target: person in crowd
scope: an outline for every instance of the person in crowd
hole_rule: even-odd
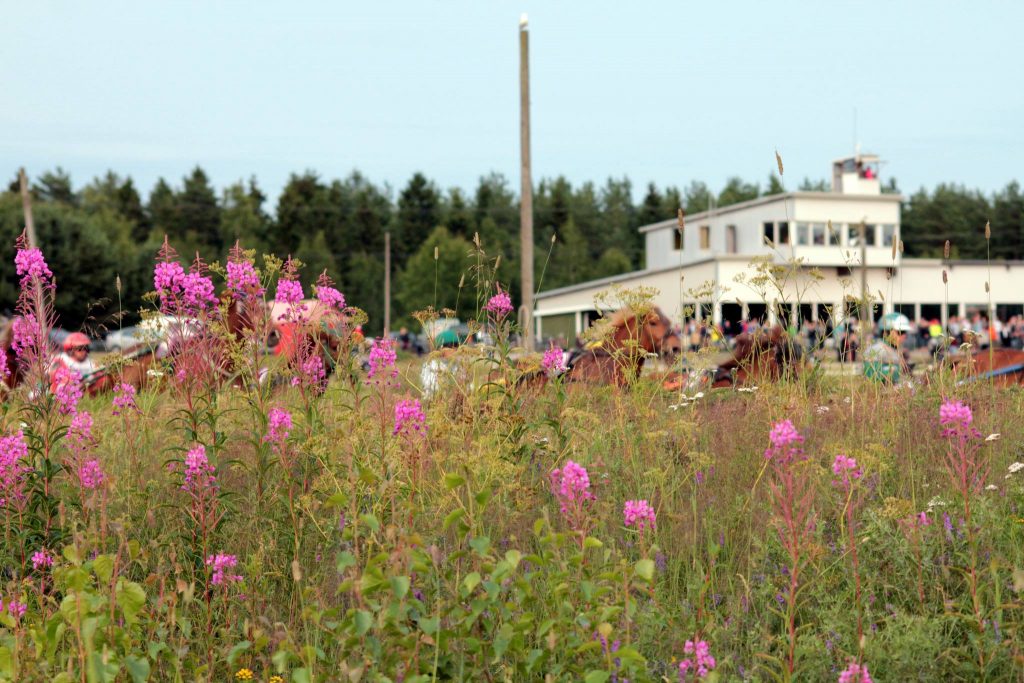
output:
[[[93,360],[89,357],[90,351],[89,347],[90,341],[86,335],[80,332],[73,332],[66,337],[63,343],[63,351],[52,363],[50,369],[50,379],[52,384],[59,379],[58,372],[61,368],[73,371],[78,374],[82,381],[86,381],[94,375],[98,369]]]
[[[864,373],[866,377],[879,381],[890,382],[898,382],[902,376],[909,377],[911,369],[908,352],[904,344],[911,327],[910,321],[904,314],[891,313],[883,316],[879,323],[880,337],[864,353]]]

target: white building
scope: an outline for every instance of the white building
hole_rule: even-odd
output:
[[[770,196],[687,216],[682,231],[676,218],[640,227],[645,237],[646,269],[539,293],[536,299],[536,333],[543,338],[561,336],[571,341],[599,315],[594,298],[614,286],[657,288],[655,303],[673,320],[710,318],[717,324],[732,324],[747,318],[787,319],[794,324],[803,319],[839,321],[854,311],[864,288],[874,304],[874,317],[896,310],[913,319],[942,319],[988,308],[987,282],[991,287],[992,314],[1004,319],[1010,315],[1024,313],[1024,262],[997,262],[903,258],[899,248],[901,195],[882,194],[876,155],[859,155],[834,161],[831,192],[793,192]],[[776,270],[773,278],[758,278],[758,265]]]

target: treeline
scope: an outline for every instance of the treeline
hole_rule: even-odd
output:
[[[494,291],[478,291],[478,282],[489,282],[499,256],[497,278],[519,300],[519,203],[508,181],[497,173],[482,177],[472,193],[458,188],[443,190],[419,172],[399,191],[374,183],[356,172],[344,179],[326,180],[311,172],[292,175],[272,210],[255,179],[231,185],[218,193],[198,166],[176,187],[160,179],[145,201],[131,179],[111,172],[78,189],[60,168],[37,177],[31,186],[37,234],[58,281],[57,309],[64,327],[115,325],[120,311],[131,324],[152,285],[152,264],[165,234],[187,262],[197,253],[206,261],[222,261],[236,240],[248,249],[301,259],[306,287],[326,268],[352,303],[369,312],[369,332],[380,332],[383,316],[384,234],[391,234],[393,325],[410,320],[412,313],[431,305],[454,308],[463,317],[473,317],[480,301]],[[634,202],[633,185],[625,178],[574,186],[563,177],[541,181],[534,192],[535,282],[547,289],[642,268],[644,255],[639,226],[673,217],[680,205],[690,214],[784,191],[778,176],[770,175],[764,187],[732,177],[718,194],[697,180],[682,190],[648,184],[641,203]],[[909,197],[903,209],[903,236],[908,255],[939,256],[947,238],[960,258],[985,258],[984,224],[992,222],[994,258],[1024,258],[1024,199],[1015,181],[992,197],[954,185],[941,185],[932,193],[922,190]],[[12,247],[25,222],[16,180],[0,196],[0,237],[8,246],[8,258],[0,259],[0,307],[10,310],[17,296]],[[805,180],[797,189],[825,190],[826,182]],[[891,180],[885,191],[899,191]],[[477,234],[483,254],[473,245]]]

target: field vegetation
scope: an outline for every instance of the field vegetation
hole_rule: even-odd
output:
[[[43,391],[41,352],[53,283],[42,254],[23,245],[18,257],[22,312],[43,322],[20,338],[29,381],[4,400],[0,449],[0,600],[0,679],[15,681],[412,681],[1017,680],[1024,669],[1024,393],[936,373],[928,383],[899,388],[813,373],[779,384],[694,394],[668,393],[644,377],[627,388],[570,386],[554,377],[540,392],[520,389],[523,358],[511,359],[507,302],[496,294],[479,317],[495,334],[495,345],[462,349],[450,360],[457,369],[429,397],[421,392],[419,359],[398,357],[389,343],[376,339],[343,355],[327,383],[305,365],[287,366],[248,350],[250,340],[213,336],[231,347],[237,383],[164,365],[143,392],[120,385],[113,395],[84,397],[70,381]],[[274,295],[297,309],[303,293],[289,265],[269,260],[259,272],[238,252],[222,277],[160,261],[155,304],[196,317],[215,330],[222,323],[227,297]],[[354,314],[325,279],[314,290],[322,302]],[[539,354],[528,371],[544,371]]]

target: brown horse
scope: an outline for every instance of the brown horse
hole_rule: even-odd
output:
[[[1024,351],[1008,349],[995,349],[993,350],[980,350],[968,355],[963,355],[955,358],[951,361],[954,372],[964,375],[963,382],[969,382],[990,380],[997,386],[1005,387],[1019,385],[1024,387]]]
[[[656,307],[638,315],[629,309],[623,309],[608,317],[603,324],[608,328],[604,339],[587,348],[575,351],[568,360],[567,369],[561,376],[565,383],[597,384],[611,384],[622,388],[639,377],[648,354],[661,354],[668,350],[678,350],[680,346],[679,336],[672,333],[671,321]],[[534,372],[524,375],[519,382],[520,386],[537,389],[547,383],[548,375],[542,372]]]
[[[674,391],[691,384],[694,388],[718,388],[748,385],[796,377],[803,368],[804,363],[800,348],[779,325],[770,329],[741,334],[736,337],[731,358],[718,366],[710,377],[689,376],[684,373],[670,373],[663,381],[663,388]]]

